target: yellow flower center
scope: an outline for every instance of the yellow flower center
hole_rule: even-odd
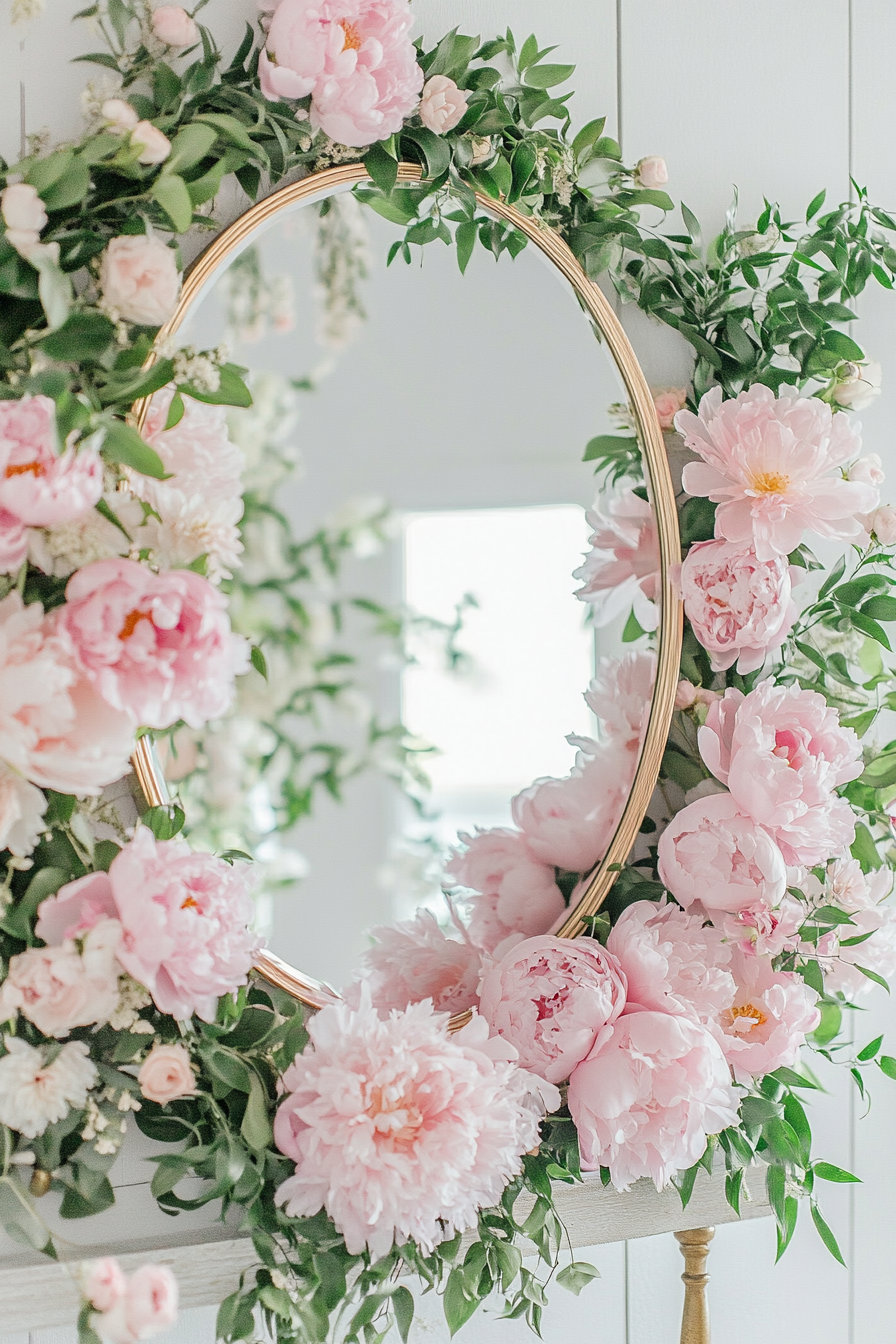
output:
[[[754,475],[751,482],[753,490],[760,494],[772,494],[783,493],[788,489],[790,482],[788,477],[782,473],[773,471],[766,471]]]
[[[131,637],[140,621],[145,620],[152,621],[150,614],[134,608],[126,617],[122,627],[118,635],[119,640],[124,641]]]
[[[344,33],[344,43],[343,50],[351,49],[358,50],[363,46],[363,39],[356,25],[348,20],[343,20],[341,25]]]
[[[8,465],[5,470],[5,477],[9,478],[30,473],[37,478],[45,474],[44,468],[41,463],[36,460],[31,462]]]
[[[768,1017],[755,1005],[751,1003],[743,1005],[734,1005],[725,1013],[731,1025],[738,1019],[752,1019],[752,1025],[749,1030],[755,1027],[764,1025]]]

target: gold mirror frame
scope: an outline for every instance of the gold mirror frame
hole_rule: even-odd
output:
[[[525,216],[503,200],[495,200],[476,192],[477,205],[485,213],[516,228],[562,273],[593,321],[621,373],[635,421],[646,470],[648,490],[657,525],[660,567],[657,667],[651,711],[631,791],[611,843],[581,898],[558,931],[560,937],[575,937],[583,931],[585,919],[598,911],[633,845],[656,784],[674,707],[682,639],[682,605],[672,577],[681,557],[677,509],[664,443],[650,390],[625,331],[602,290],[586,276],[571,250],[558,234],[534,218]],[[371,179],[361,163],[349,163],[317,172],[281,188],[254,205],[221,232],[186,270],[177,309],[159,333],[159,341],[176,334],[194,303],[227,260],[249,245],[257,229],[282,211],[329,196]],[[314,1009],[340,999],[336,991],[296,970],[265,949],[256,956],[255,969],[260,976]],[[139,743],[132,762],[141,790],[150,806],[165,804],[169,797],[163,775],[148,740],[144,736]],[[398,182],[420,181],[423,173],[418,165],[403,163],[398,165]],[[134,424],[141,430],[148,410],[149,397],[133,405]],[[469,1013],[456,1016],[459,1026]]]

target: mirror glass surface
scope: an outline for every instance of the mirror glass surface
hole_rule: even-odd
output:
[[[295,724],[299,739],[342,749],[332,778],[313,787],[310,815],[300,815],[270,867],[261,918],[273,951],[307,973],[343,987],[369,941],[367,930],[427,906],[449,919],[439,888],[440,859],[461,830],[512,825],[511,798],[540,777],[566,775],[576,766],[577,738],[601,737],[602,728],[583,696],[601,660],[651,648],[647,637],[632,643],[632,597],[644,626],[657,614],[643,595],[657,562],[646,503],[635,498],[636,524],[617,524],[619,548],[633,542],[640,553],[617,607],[598,608],[575,597],[594,524],[585,518],[600,485],[602,512],[630,498],[624,482],[613,489],[582,456],[595,435],[631,434],[608,409],[626,399],[621,378],[566,279],[533,245],[498,260],[478,245],[461,276],[455,249],[436,243],[386,263],[400,230],[347,193],[330,197],[328,214],[316,202],[278,214],[206,286],[177,333],[176,343],[202,349],[227,341],[232,361],[248,367],[256,405],[230,415],[231,431],[249,457],[247,485],[263,503],[249,519],[245,575],[254,584],[282,572],[282,531],[264,501],[273,500],[297,539],[352,533],[330,574],[317,547],[306,551],[311,576],[294,588],[301,607],[290,608],[274,590],[233,594],[235,625],[260,643],[270,667],[267,685],[253,672],[243,681],[240,715],[217,733],[203,788],[222,813],[248,787],[258,855],[274,853],[258,836],[272,820],[270,789],[292,770],[295,797],[323,767],[320,751],[293,764],[274,764],[264,788],[240,773],[239,757],[275,750],[267,720],[287,683],[314,713]],[[275,647],[292,625],[313,636],[315,657],[297,672]],[[408,747],[416,804],[396,783],[396,743]],[[189,742],[165,768],[174,779],[192,764]],[[645,724],[653,688],[642,679],[638,694]],[[239,848],[238,828],[223,838]]]

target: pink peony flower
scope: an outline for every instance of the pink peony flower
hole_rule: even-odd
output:
[[[235,694],[234,676],[248,668],[247,641],[231,632],[225,598],[203,577],[192,571],[172,571],[155,574],[142,564],[124,558],[111,558],[86,565],[72,576],[66,588],[66,604],[58,615],[61,628],[71,637],[84,670],[108,704],[130,715],[134,723],[162,729],[182,719],[195,729],[225,713]]]
[[[166,1330],[177,1321],[178,1309],[178,1291],[177,1282],[171,1270],[165,1265],[146,1264],[137,1269],[126,1281],[124,1295],[117,1297],[109,1308],[90,1317],[90,1326],[109,1344],[137,1344]]]
[[[425,79],[408,34],[412,18],[407,0],[280,0],[275,9],[259,64],[260,85],[266,99],[311,97],[311,129],[321,128],[334,142],[356,147],[366,146],[397,132],[414,109]]]
[[[153,396],[143,429],[143,436],[159,455],[171,480],[160,481],[134,473],[130,482],[132,492],[154,505],[170,488],[176,488],[186,496],[202,495],[208,502],[228,502],[242,497],[245,460],[242,452],[229,436],[225,406],[205,404],[188,396],[184,398],[184,413],[177,425],[168,431],[164,428],[175,389],[168,385]]]
[[[807,1033],[815,1029],[820,1019],[816,993],[794,972],[774,972],[770,958],[734,951],[731,966],[736,983],[736,991],[732,1003],[715,1019],[714,1030],[737,1081],[746,1084],[781,1067],[794,1065]]]
[[[675,816],[660,836],[658,848],[658,868],[660,877],[668,890],[686,910],[697,901],[708,912],[724,911],[733,912],[760,904],[773,907],[783,898],[787,879],[784,858],[771,836],[727,794],[715,794],[691,803]]]
[[[747,954],[772,957],[789,950],[796,950],[800,942],[799,932],[807,916],[807,911],[803,903],[786,894],[775,910],[759,902],[755,907],[747,907],[734,913],[721,912],[713,914],[716,926],[730,945]]]
[[[154,36],[165,45],[177,48],[190,46],[199,41],[199,31],[195,22],[181,6],[162,5],[155,9],[152,15],[152,28]]]
[[[761,562],[751,547],[736,546],[719,539],[693,544],[682,566],[681,584],[686,614],[701,645],[709,652],[713,671],[725,670],[737,662],[737,671],[744,675],[761,668],[768,654],[783,645],[796,617],[796,607],[791,597],[791,571],[786,559],[780,555]]]
[[[68,522],[83,515],[95,505],[102,494],[103,474],[102,461],[94,448],[68,449],[59,456],[54,401],[42,395],[0,402],[0,568],[8,572],[21,566],[27,551],[27,527],[49,527]]]
[[[101,256],[100,285],[105,304],[120,315],[125,321],[152,327],[159,327],[172,316],[178,301],[181,283],[175,252],[154,235],[134,234],[112,238]]]
[[[675,387],[654,390],[652,395],[660,426],[663,431],[671,431],[674,427],[674,418],[678,411],[685,407],[687,399],[687,389]]]
[[[443,75],[436,75],[429,79],[424,86],[420,104],[419,114],[424,126],[436,134],[444,135],[459,123],[467,109],[467,94],[459,89],[455,81]]]
[[[535,859],[521,832],[503,828],[478,831],[473,837],[462,833],[459,838],[467,849],[455,853],[445,867],[448,877],[462,887],[477,893],[469,902],[469,934],[476,945],[490,953],[511,934],[520,933],[527,937],[547,932],[566,909],[564,898],[556,883],[554,867]]]
[[[698,740],[703,759],[716,778],[726,785],[741,809],[770,831],[788,864],[812,866],[849,847],[854,837],[855,820],[849,805],[832,792],[862,773],[861,747],[854,731],[840,727],[838,715],[819,693],[792,687],[779,687],[767,679],[746,696],[732,688],[709,709],[705,725],[699,731]]]
[[[390,926],[379,926],[370,931],[376,942],[361,958],[363,982],[369,986],[372,1003],[380,1013],[404,1009],[410,1004],[429,998],[437,1012],[458,1013],[475,1005],[478,1000],[478,985],[482,967],[482,953],[470,941],[446,937],[432,911],[420,909],[413,919]]]
[[[240,865],[230,864],[207,853],[193,853],[182,840],[157,841],[148,829],[141,826],[112,862],[108,874],[93,873],[69,883],[38,907],[38,936],[50,941],[87,927],[112,910],[122,926],[122,940],[116,954],[124,969],[150,992],[159,1010],[185,1020],[195,1013],[207,1022],[214,1019],[218,998],[245,984],[259,941],[249,928],[255,912],[251,894],[253,875]]]
[[[521,1066],[556,1084],[568,1078],[572,1070],[606,1034],[626,1004],[626,979],[615,957],[590,938],[572,940],[543,935],[518,943],[497,963],[485,971],[480,988],[480,1011],[493,1031],[511,1043],[519,1053]]]
[[[605,506],[599,500],[585,518],[594,531],[589,540],[592,548],[581,567],[572,575],[584,585],[574,594],[582,601],[591,604],[596,624],[604,625],[622,614],[633,604],[636,618],[644,630],[655,630],[658,620],[656,603],[659,575],[659,548],[655,517],[651,506],[631,492],[611,498]]]
[[[181,1044],[160,1045],[156,1044],[142,1063],[136,1077],[142,1095],[150,1100],[163,1105],[185,1097],[195,1095],[195,1076],[192,1069],[189,1051]]]
[[[881,545],[885,547],[891,547],[896,545],[896,509],[891,505],[886,505],[877,509],[872,516],[870,522],[870,529],[874,534]]]
[[[825,986],[828,991],[842,993],[851,1001],[865,996],[873,990],[876,982],[864,975],[861,966],[891,982],[896,974],[896,909],[889,907],[861,910],[852,916],[853,924],[840,928],[840,938],[835,931],[819,942],[817,951],[825,976]],[[853,946],[843,946],[843,940],[870,935],[865,941]]]
[[[585,701],[600,721],[602,739],[634,758],[639,754],[645,736],[653,699],[656,671],[656,655],[651,651],[638,650],[627,653],[620,659],[603,657],[598,660],[597,673],[584,696]]]
[[[295,1174],[281,1185],[275,1197],[290,1216],[312,1216],[324,1207],[343,1236],[350,1254],[358,1254],[367,1246],[374,1257],[386,1254],[394,1242],[413,1238],[427,1251],[456,1231],[475,1226],[479,1208],[496,1203],[507,1181],[521,1170],[522,1156],[538,1142],[539,1115],[515,1065],[447,1033],[447,1020],[424,1001],[382,1020],[364,994],[357,1010],[342,1004],[326,1007],[309,1021],[310,1044],[283,1075],[287,1095],[278,1110],[273,1128],[277,1147],[297,1164]]]
[[[104,787],[125,775],[133,745],[133,730],[129,719],[103,703],[78,668],[72,643],[58,631],[55,614],[45,617],[39,602],[25,607],[16,591],[0,601],[0,759],[26,780],[70,794],[99,794]]]
[[[807,528],[824,537],[844,539],[858,536],[863,529],[854,515],[872,511],[879,502],[877,489],[865,483],[848,481],[830,473],[858,451],[861,437],[844,413],[833,414],[825,401],[800,396],[796,388],[784,386],[777,398],[769,388],[756,383],[734,399],[722,401],[722,388],[714,387],[700,401],[699,416],[683,409],[675,416],[675,424],[688,446],[705,460],[685,465],[682,485],[690,495],[707,496],[720,505],[716,515],[716,535],[742,546],[752,545],[759,560],[765,561],[794,550]]]
[[[107,1312],[124,1297],[126,1290],[126,1280],[118,1262],[114,1257],[105,1257],[94,1261],[85,1263],[82,1270],[82,1286],[84,1298],[98,1311]]]
[[[516,796],[511,803],[513,820],[523,833],[530,851],[543,862],[572,872],[587,872],[606,852],[622,812],[636,765],[634,757],[609,745],[605,747],[592,744],[595,754],[582,757],[571,775],[561,779],[541,778]]]
[[[17,857],[24,857],[31,853],[44,829],[43,819],[47,806],[47,801],[43,793],[16,773],[10,770],[0,760],[0,850],[7,849]]]
[[[11,1018],[19,1011],[47,1037],[64,1038],[74,1028],[107,1021],[117,1007],[119,996],[118,982],[120,970],[115,959],[122,928],[114,919],[102,919],[86,934],[81,951],[73,942],[67,941],[58,946],[28,949],[11,958],[7,977],[0,986],[0,1018]]]
[[[721,1048],[708,1029],[685,1016],[638,1010],[617,1020],[610,1033],[574,1071],[569,1082],[568,1104],[577,1128],[583,1169],[609,1168],[614,1187],[626,1191],[638,1178],[651,1177],[658,1190],[669,1184],[676,1173],[693,1165],[704,1153],[708,1136],[719,1132],[737,1121],[737,1099],[730,1085],[730,1072]]]
[[[626,1012],[636,1007],[666,1012],[683,1013],[705,1021],[730,1003],[735,985],[728,969],[731,953],[719,931],[705,923],[701,916],[688,915],[673,904],[638,901],[627,907],[614,925],[607,940],[607,950],[613,954],[626,977],[628,988]]]

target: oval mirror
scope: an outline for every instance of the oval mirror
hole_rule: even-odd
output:
[[[463,918],[469,875],[443,900],[446,858],[459,833],[523,824],[537,856],[554,867],[552,931],[572,937],[588,926],[635,841],[656,781],[675,693],[682,625],[670,575],[680,556],[674,497],[653,398],[611,305],[556,234],[502,202],[478,197],[477,229],[494,250],[445,247],[402,249],[403,232],[371,208],[365,169],[354,162],[322,171],[277,191],[222,231],[186,275],[180,306],[159,340],[190,353],[228,342],[232,361],[247,367],[255,404],[228,413],[230,433],[246,457],[243,569],[226,548],[213,559],[230,597],[233,621],[260,649],[230,718],[195,735],[184,729],[157,744],[166,779],[183,795],[189,824],[211,848],[253,849],[263,869],[262,920],[273,953],[260,954],[259,971],[316,1006],[349,981],[374,928],[429,908],[446,929]],[[531,783],[572,773],[588,779],[586,836],[564,832],[563,803]],[[135,409],[145,436],[192,433],[164,390]],[[136,763],[149,802],[163,802],[164,784],[144,743]],[[399,179],[412,184],[420,169],[402,164]]]

